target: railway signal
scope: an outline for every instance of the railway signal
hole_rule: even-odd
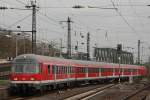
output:
[[[119,80],[118,81],[120,85],[120,77],[121,71],[120,67],[121,59],[122,45],[123,44],[118,44],[117,47],[117,52],[118,56],[116,57],[118,57],[119,69]]]
[[[121,54],[122,50],[122,44],[118,44],[117,47],[117,53],[120,54]]]

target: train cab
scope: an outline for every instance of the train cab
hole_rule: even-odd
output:
[[[28,87],[34,88],[35,86],[37,89],[38,85],[39,83],[40,85],[41,77],[41,73],[40,75],[41,69],[40,64],[38,60],[38,58],[37,60],[34,56],[28,55],[23,55],[16,57],[13,62],[11,75],[10,76],[11,83],[9,84],[11,84],[11,88],[14,90],[21,91],[17,89],[26,89]]]

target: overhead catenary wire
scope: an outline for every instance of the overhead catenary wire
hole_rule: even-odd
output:
[[[0,0],[0,2],[2,2],[9,5],[15,5],[11,3],[6,1],[7,0]]]
[[[38,12],[39,14],[45,17],[55,23],[59,23],[60,22],[50,17],[45,14],[41,13],[43,12]]]
[[[12,24],[7,27],[8,28],[10,28],[19,23],[23,21],[32,15],[33,14],[29,14],[24,17],[18,20]]]
[[[46,22],[51,24],[52,25],[57,26],[59,25],[55,22],[53,21],[55,20],[50,19],[50,18],[43,15],[39,13],[39,16],[38,17],[42,20]],[[44,17],[46,18],[43,18]]]
[[[136,30],[132,27],[126,19],[121,13],[121,12],[118,11],[118,9],[115,10],[123,20],[134,33],[136,33],[136,35],[138,35],[139,37],[139,35]],[[116,8],[114,2],[111,0],[109,1],[111,1],[114,8]]]
[[[73,21],[76,23],[81,24],[77,26],[82,27],[83,27],[83,30],[87,31],[91,31],[91,30],[95,31],[96,30],[94,26],[90,25],[92,26],[90,26],[86,24],[83,25],[82,23],[84,22],[80,19],[77,21]],[[50,20],[49,22],[50,24],[50,21],[54,22],[52,23],[53,25],[53,23],[57,25],[58,24],[59,26],[59,21],[56,20],[56,18],[52,18],[52,17],[47,15],[47,16],[55,20],[56,21],[53,21],[49,19],[48,18],[46,19]],[[126,18],[124,17],[126,16],[123,16],[128,23],[130,24]],[[116,6],[121,6],[121,4],[120,4]],[[66,10],[69,12],[71,11]],[[60,1],[61,1],[62,0],[58,0]],[[132,27],[134,28],[133,25]],[[71,13],[73,13],[72,11]],[[21,0],[19,0],[19,1],[20,1]],[[61,3],[62,2],[60,2],[60,3]],[[45,5],[45,7],[46,7],[46,6]],[[74,15],[75,15],[75,14],[74,13]],[[120,16],[120,15],[119,14],[119,16]],[[90,28],[89,29],[89,27],[90,27]],[[81,28],[81,30],[82,30],[82,29]],[[136,31],[136,30],[135,29],[135,31]]]
[[[59,29],[60,27],[59,28],[57,24],[53,23],[52,24],[50,19],[50,22],[48,18],[48,21],[40,16],[38,16],[40,19],[41,20],[51,24],[52,25],[57,26]],[[47,29],[53,32],[61,33],[61,32],[54,30],[53,30],[49,28],[44,28]]]
[[[17,2],[26,6],[28,4],[25,3],[21,0],[16,0]]]
[[[61,26],[59,21],[56,20],[52,18],[47,15],[43,14],[44,13],[39,12],[39,14],[49,20],[49,23],[56,26],[60,26],[60,28],[64,30]],[[50,23],[50,21],[52,22],[54,23]],[[43,20],[44,20],[44,19],[43,18]]]
[[[135,9],[134,6],[145,6],[146,8],[147,4],[144,5],[134,5],[132,4],[131,0],[129,0],[130,5],[120,5],[118,1],[118,5],[117,6],[131,6],[132,10],[134,10],[134,13],[135,15],[137,17],[141,27],[145,27],[144,24],[142,23],[140,16],[137,13]],[[128,22],[123,15],[118,10],[117,13],[124,19],[125,22],[128,24],[128,25],[132,30],[134,33],[136,33],[136,35],[138,35],[139,36],[141,40],[142,38],[141,36],[139,36],[139,34],[137,32]],[[115,8],[115,5],[114,2],[111,0],[112,3]],[[119,0],[118,0],[119,1]]]
[[[129,4],[130,3],[132,10],[133,8],[134,13],[137,18],[139,22],[141,27],[145,27],[141,20],[141,19],[137,13],[131,1],[132,0],[129,0]]]

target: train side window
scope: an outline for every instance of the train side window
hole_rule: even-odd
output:
[[[68,74],[70,74],[70,67],[66,67],[68,68]]]
[[[104,71],[104,69],[102,67],[101,70],[102,74]]]
[[[55,67],[56,66],[52,65],[52,74],[56,73],[55,72]]]
[[[65,66],[62,66],[62,73],[65,74]]]
[[[66,68],[66,73],[67,75],[69,71],[69,67],[65,66]]]
[[[63,70],[64,74],[66,74],[66,67],[65,65]]]
[[[66,67],[64,65],[63,71],[65,75],[66,72]]]
[[[71,66],[70,69],[70,73],[74,73],[73,72],[72,70],[73,70]]]
[[[66,74],[67,73],[66,66],[64,66],[64,74]]]
[[[68,67],[65,66],[66,70],[65,72],[67,75],[68,71]]]
[[[67,66],[67,74],[71,73],[70,72],[70,67]]]
[[[47,66],[48,70],[48,74],[50,74],[50,65]]]
[[[59,73],[58,66],[56,66],[56,74],[58,74]]]
[[[64,74],[66,74],[66,67],[64,65]]]

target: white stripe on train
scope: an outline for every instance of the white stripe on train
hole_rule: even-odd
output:
[[[58,83],[70,81],[74,81],[87,80],[100,79],[113,78],[118,78],[118,76],[102,76],[104,77],[100,76],[102,77],[96,77],[82,78],[72,78],[64,79],[50,80],[34,81],[10,81],[10,83],[15,84],[39,84],[50,83],[48,84]],[[121,75],[121,77],[130,77],[131,75]],[[133,78],[134,77],[139,76],[141,75],[132,75]]]

